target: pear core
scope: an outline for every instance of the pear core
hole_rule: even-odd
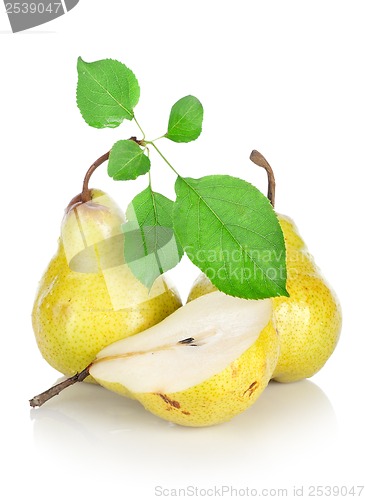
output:
[[[118,383],[122,385],[129,391],[135,393],[157,392],[164,393],[183,391],[200,383],[223,371],[228,365],[238,358],[255,343],[264,327],[269,323],[272,313],[272,305],[270,300],[250,301],[228,296],[220,292],[215,292],[191,302],[168,317],[160,323],[137,335],[114,343],[100,352],[90,369],[90,374],[99,381]]]

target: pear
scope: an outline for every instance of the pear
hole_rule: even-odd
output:
[[[294,223],[289,217],[278,214],[278,219],[283,232],[286,246],[287,286],[289,297],[273,297],[273,319],[280,338],[280,355],[272,378],[279,382],[292,382],[311,377],[320,370],[331,356],[337,344],[340,334],[342,322],[341,308],[337,296],[323,276],[319,268],[315,263]],[[189,294],[188,302],[217,289],[203,273],[196,280]],[[269,188],[268,197],[274,206],[275,180],[271,167],[260,153],[253,151],[250,158],[255,163],[267,170],[269,181]]]
[[[181,306],[181,300],[175,289],[161,276],[155,282],[151,290],[147,289],[132,273],[123,260],[123,236],[121,226],[125,221],[124,215],[114,201],[102,191],[90,190],[90,201],[82,202],[80,196],[74,198],[67,209],[63,219],[57,251],[40,281],[32,312],[32,322],[37,344],[43,356],[51,366],[65,375],[69,376],[79,371],[94,360],[97,353],[105,346],[117,340],[137,333],[159,322]]]
[[[117,393],[135,398],[150,412],[168,421],[185,426],[208,426],[227,421],[251,406],[267,386],[277,362],[279,351],[279,339],[271,320],[272,314],[272,303],[270,299],[253,301],[232,297],[217,291],[191,302],[174,312],[160,323],[134,336],[120,340],[106,347],[97,354],[95,360],[82,372],[31,400],[31,406],[39,406],[69,385],[82,379],[89,374],[104,387]]]
[[[281,352],[273,377],[277,382],[292,382],[311,377],[320,370],[331,356],[338,342],[342,324],[342,316],[340,303],[333,289],[323,276],[320,269],[315,263],[304,244],[299,248],[295,249],[290,243],[300,237],[294,222],[287,217],[278,215],[279,221],[283,230],[287,251],[287,268],[288,272],[287,287],[289,297],[277,297],[273,299],[275,323],[280,336]]]

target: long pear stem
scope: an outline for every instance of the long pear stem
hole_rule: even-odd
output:
[[[89,374],[89,369],[91,365],[80,372],[56,385],[52,387],[46,391],[32,398],[29,402],[31,407],[39,407],[41,406],[50,399],[58,395],[62,391],[68,387],[78,382],[82,382]]]
[[[275,190],[276,186],[274,174],[272,168],[263,155],[256,150],[252,150],[250,157],[250,160],[257,165],[265,169],[267,173],[268,179],[268,192],[267,197],[274,208],[275,206]]]
[[[110,155],[110,150],[104,154],[99,158],[91,165],[86,173],[84,178],[82,191],[79,197],[79,201],[85,203],[91,201],[91,195],[89,187],[89,182],[92,175],[96,169],[106,161],[108,160]],[[134,135],[127,140],[130,140],[141,146],[145,146],[145,140],[139,140]]]
[[[110,150],[108,152],[104,154],[93,163],[89,168],[85,175],[85,177],[83,183],[83,188],[81,194],[81,203],[85,203],[91,200],[91,196],[89,188],[89,181],[92,175],[97,168],[102,164],[109,159],[110,154]]]

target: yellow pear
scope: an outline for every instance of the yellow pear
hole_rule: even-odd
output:
[[[287,289],[290,296],[273,298],[273,320],[280,338],[280,355],[272,378],[280,382],[291,382],[310,377],[320,370],[332,354],[338,341],[341,329],[342,319],[340,304],[334,292],[321,274],[320,270],[316,265],[294,223],[289,217],[278,214],[278,219],[284,234],[286,248],[287,280]],[[196,279],[188,298],[188,302],[217,289],[203,273]],[[268,197],[274,206],[275,186],[274,176],[270,166],[260,153],[253,151],[251,155],[252,161],[267,170],[269,181],[269,190]]]
[[[124,215],[112,199],[101,191],[91,190],[91,200],[84,203],[77,196],[69,206],[63,219],[57,252],[51,261],[40,282],[34,304],[32,315],[33,328],[38,346],[43,356],[51,366],[66,375],[71,375],[81,370],[92,361],[102,348],[119,339],[133,335],[159,322],[181,306],[181,300],[174,288],[170,286],[164,277],[158,278],[150,291],[135,277],[123,260],[123,237],[121,226],[125,221]]]
[[[289,297],[278,297],[273,299],[275,323],[280,336],[281,350],[278,363],[273,375],[274,380],[281,382],[291,382],[310,377],[321,369],[334,351],[340,335],[342,320],[341,308],[335,293],[322,275],[320,269],[316,266],[305,245],[295,250],[289,243],[300,236],[293,221],[278,214],[279,220],[283,230],[287,251],[287,269],[288,273],[287,286]]]
[[[185,426],[209,426],[227,421],[252,406],[268,384],[277,363],[279,352],[279,338],[272,322],[272,301],[268,299],[255,301],[236,298],[217,291],[196,299],[177,310],[158,324],[136,335],[114,342],[99,352],[92,363],[78,373],[30,400],[31,407],[42,406],[45,402],[76,382],[80,382],[90,375],[104,387],[121,395],[136,399],[150,412],[168,421]]]
[[[279,351],[279,339],[271,321],[272,313],[272,300],[251,301],[232,297],[217,291],[187,304],[153,327],[132,337],[115,342],[101,351],[89,368],[89,374],[103,386],[115,392],[135,398],[149,411],[166,420],[185,426],[207,426],[227,421],[252,405],[267,386],[277,362]]]

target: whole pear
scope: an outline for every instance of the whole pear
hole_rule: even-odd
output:
[[[32,322],[37,344],[43,356],[52,367],[68,376],[78,372],[92,362],[98,352],[104,347],[115,341],[135,334],[159,322],[181,306],[181,300],[175,289],[169,285],[164,277],[158,278],[150,291],[137,280],[123,260],[123,238],[121,226],[125,221],[124,214],[110,197],[101,191],[91,190],[90,200],[84,203],[77,196],[67,209],[63,220],[57,250],[40,281],[32,312]]]
[[[287,289],[290,297],[277,297],[273,299],[275,324],[280,336],[281,350],[278,362],[272,378],[279,382],[291,382],[312,376],[322,368],[332,354],[338,342],[341,330],[342,320],[341,308],[337,296],[322,274],[319,267],[315,264],[304,243],[297,249],[292,243],[301,239],[296,226],[292,220],[282,215],[278,215],[286,243],[287,259]]]
[[[340,334],[342,322],[341,306],[335,293],[322,275],[320,270],[315,263],[294,223],[289,217],[278,214],[278,219],[284,235],[286,250],[287,278],[287,289],[290,297],[273,297],[273,320],[280,338],[280,353],[277,365],[271,378],[279,382],[292,382],[313,376],[322,368],[333,352],[337,344]],[[189,294],[188,302],[217,289],[203,273],[197,278]],[[267,169],[269,180],[269,199],[274,205],[275,185],[273,173],[270,166],[260,153],[255,151],[250,155],[253,162]]]

